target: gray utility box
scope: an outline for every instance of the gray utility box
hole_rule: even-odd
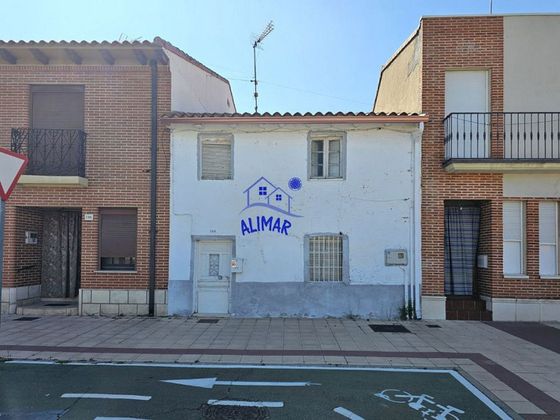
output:
[[[385,249],[385,266],[404,266],[408,265],[408,254],[406,249]]]

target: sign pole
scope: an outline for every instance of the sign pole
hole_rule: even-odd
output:
[[[0,199],[0,326],[1,324],[1,302],[2,290],[3,268],[3,260],[4,238],[5,212],[5,201],[2,199]]]

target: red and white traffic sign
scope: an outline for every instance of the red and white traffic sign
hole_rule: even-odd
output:
[[[27,165],[28,159],[25,155],[13,152],[10,150],[4,148],[0,148],[0,196],[1,200],[6,201],[12,192],[16,185],[20,176],[21,176]]]

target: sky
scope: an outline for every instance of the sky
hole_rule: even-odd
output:
[[[230,80],[238,112],[252,112],[254,108],[253,87],[253,42],[271,20],[275,27],[257,51],[259,90],[259,112],[284,112],[371,111],[381,67],[392,54],[418,26],[421,16],[440,15],[488,14],[490,0],[169,0],[153,0],[1,0],[0,35],[3,40],[150,40],[159,35]],[[560,0],[493,0],[493,14],[514,13],[560,13]]]

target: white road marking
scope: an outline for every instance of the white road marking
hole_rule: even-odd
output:
[[[278,408],[282,408],[285,404],[282,402],[274,402],[252,401],[225,400],[207,400],[209,405],[231,406],[254,407],[261,407]]]
[[[308,382],[260,382],[238,381],[218,381],[217,378],[197,378],[195,379],[162,380],[162,382],[171,383],[181,385],[210,389],[217,385],[236,386],[250,386],[273,387],[301,387],[315,385],[320,385],[320,384]]]
[[[351,420],[364,420],[364,418],[354,413],[353,412],[342,407],[338,407],[333,410],[333,411]]]
[[[133,400],[146,401],[151,400],[151,396],[134,395],[122,394],[112,394],[90,393],[66,393],[62,395],[61,394],[61,398],[75,398],[98,399],[110,399]]]
[[[95,417],[94,420],[148,420],[146,419],[137,418],[127,417]]]

